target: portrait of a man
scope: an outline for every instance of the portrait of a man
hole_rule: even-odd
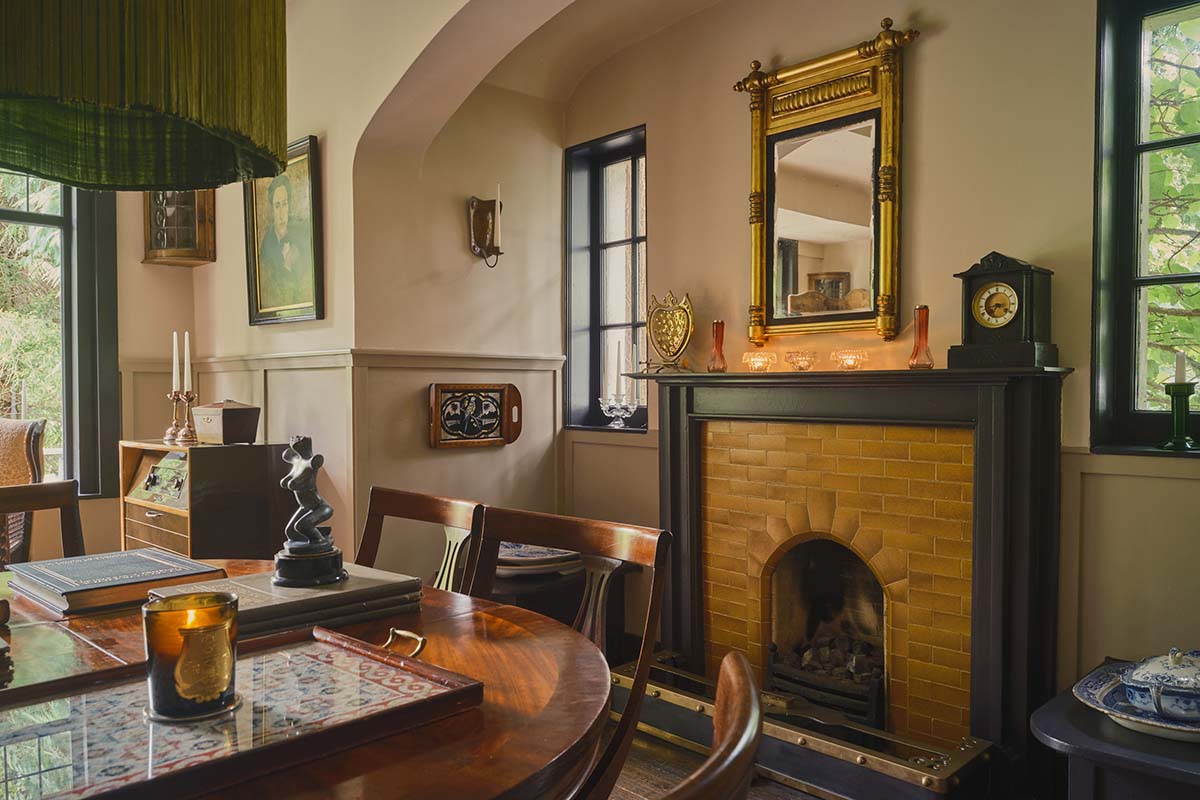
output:
[[[323,318],[323,289],[320,238],[319,195],[316,182],[316,137],[309,137],[289,146],[287,169],[279,176],[248,181],[245,190],[246,198],[249,312],[251,324],[316,319]]]

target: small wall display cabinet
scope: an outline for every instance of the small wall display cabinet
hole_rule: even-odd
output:
[[[190,191],[145,191],[145,257],[142,263],[178,266],[196,266],[216,261],[215,214],[215,189]]]

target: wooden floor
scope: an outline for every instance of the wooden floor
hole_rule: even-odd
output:
[[[611,796],[612,800],[655,800],[679,783],[705,759],[701,755],[638,732],[616,788]],[[755,780],[748,796],[751,800],[806,800],[812,796],[760,778]]]

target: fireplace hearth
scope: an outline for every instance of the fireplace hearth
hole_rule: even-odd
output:
[[[994,742],[1002,767],[994,772],[1031,794],[1048,785],[1049,760],[1028,734],[1028,714],[1054,694],[1055,615],[1043,611],[1056,606],[1061,382],[1070,370],[1044,369],[895,372],[659,375],[661,523],[677,537],[661,635],[675,668],[708,676],[725,650],[740,649],[759,667],[778,721],[844,719],[859,750],[839,750],[836,730],[826,746],[786,725],[771,767],[818,791],[857,798],[880,782],[861,773],[862,766],[895,776],[909,766],[955,762],[984,739]],[[814,567],[813,554],[840,547],[841,563]],[[918,787],[938,784],[936,771],[918,779]],[[870,600],[871,584],[882,597]]]
[[[851,719],[882,730],[886,726],[885,681],[885,612],[883,588],[866,563],[845,546],[828,539],[813,539],[796,545],[779,561],[770,580],[772,638],[763,688],[845,713]]]

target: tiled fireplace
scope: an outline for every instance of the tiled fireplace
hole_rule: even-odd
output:
[[[954,752],[967,736],[995,743],[1005,777],[1032,787],[1040,782],[1049,762],[1028,735],[1028,715],[1054,693],[1057,587],[1060,399],[1065,369],[659,375],[661,524],[676,534],[661,636],[676,668],[714,676],[719,659],[730,650],[744,651],[759,671],[765,689],[788,708],[834,708],[838,717],[941,752]],[[793,738],[790,751],[781,741],[772,758],[824,790],[855,798],[875,779],[853,769],[874,763],[869,745],[866,758]],[[904,770],[893,752],[880,761]]]
[[[964,427],[744,421],[702,422],[702,573],[704,585],[704,641],[708,675],[730,649],[745,651],[770,689],[770,647],[783,670],[791,666],[799,681],[812,674],[815,694],[827,696],[840,677],[850,692],[867,692],[873,670],[879,670],[888,730],[951,746],[969,733],[974,431]],[[867,596],[879,593],[881,609]]]

